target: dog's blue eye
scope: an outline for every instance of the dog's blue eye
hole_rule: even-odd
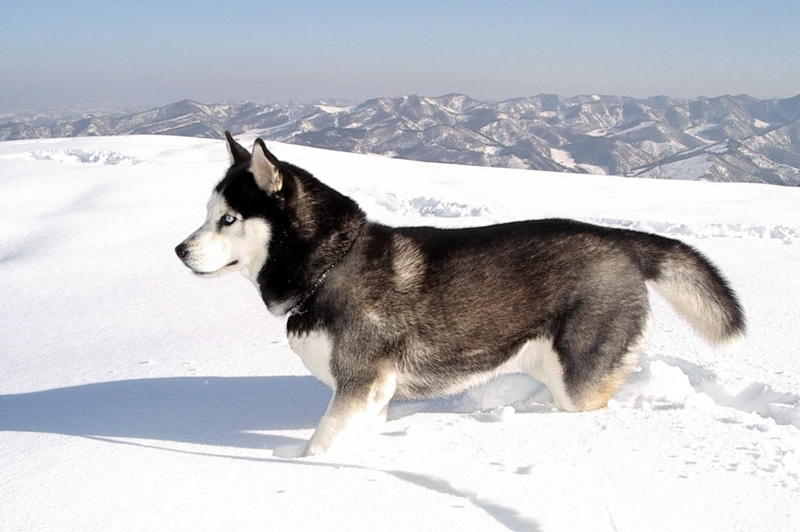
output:
[[[236,221],[235,217],[229,214],[227,214],[221,217],[219,224],[223,226],[227,226],[231,225]]]

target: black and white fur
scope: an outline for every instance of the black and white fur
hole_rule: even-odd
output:
[[[647,283],[655,287],[709,342],[728,342],[745,333],[744,314],[735,296],[716,268],[697,251],[678,241],[654,235],[558,219],[516,222],[475,228],[390,227],[369,221],[356,203],[295,166],[278,160],[258,138],[251,154],[225,132],[232,165],[211,196],[206,222],[175,249],[178,256],[195,273],[205,277],[240,270],[254,283],[271,313],[288,316],[287,329],[290,345],[310,371],[334,390],[332,401],[304,452],[308,455],[327,451],[334,441],[384,415],[392,398],[422,398],[455,393],[507,372],[526,372],[547,385],[557,406],[570,412],[603,408],[637,363],[650,316]]]

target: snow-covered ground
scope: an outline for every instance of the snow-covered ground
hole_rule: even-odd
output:
[[[287,346],[282,321],[267,314],[250,282],[238,275],[212,280],[194,278],[176,258],[172,248],[201,223],[208,193],[225,170],[227,157],[223,142],[171,137],[61,138],[0,144],[0,531],[256,530],[315,530],[776,531],[800,529],[800,189],[764,185],[666,181],[438,165],[272,144],[271,150],[356,198],[373,218],[389,223],[463,226],[526,218],[560,216],[652,231],[683,239],[708,255],[730,279],[748,312],[749,337],[735,349],[721,352],[707,347],[660,299],[654,299],[655,321],[640,367],[605,410],[579,414],[553,411],[547,391],[528,377],[510,376],[457,397],[392,405],[389,422],[364,435],[354,447],[308,459],[287,458],[311,435],[331,392],[308,374]]]

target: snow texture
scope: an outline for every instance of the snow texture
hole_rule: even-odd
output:
[[[796,310],[800,294],[800,190],[766,185],[689,182],[576,175],[419,163],[270,143],[273,153],[306,169],[359,201],[372,218],[388,223],[463,226],[527,218],[559,216],[651,231],[683,239],[713,259],[738,291],[748,315],[749,337],[729,351],[709,348],[654,294],[654,327],[637,370],[605,409],[585,414],[555,411],[546,388],[526,376],[511,375],[455,397],[392,404],[388,420],[345,448],[311,459],[292,458],[311,434],[330,397],[330,391],[308,374],[287,346],[282,321],[267,314],[251,284],[237,275],[206,281],[191,276],[171,250],[203,220],[206,197],[228,164],[223,142],[188,138],[139,136],[0,142],[0,441],[0,527],[1,531],[268,530],[756,531],[800,530],[800,319]]]

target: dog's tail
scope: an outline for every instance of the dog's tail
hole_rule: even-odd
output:
[[[734,292],[715,266],[698,251],[680,241],[646,233],[630,232],[637,252],[640,268],[648,282],[704,337],[710,342],[719,344],[732,343],[744,336],[746,327],[744,312]]]

